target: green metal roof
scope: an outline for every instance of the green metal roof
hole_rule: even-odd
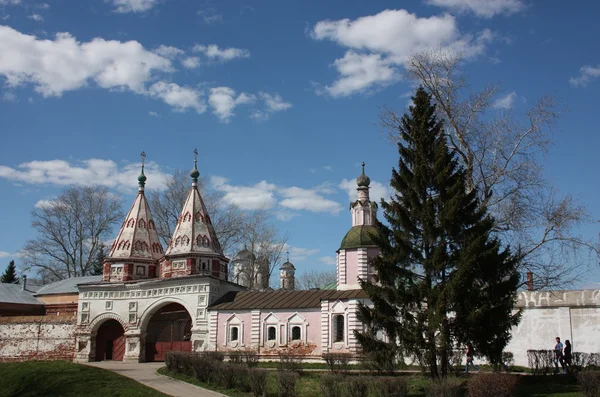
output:
[[[373,240],[373,236],[379,233],[378,229],[374,226],[370,225],[362,225],[358,226],[355,226],[351,228],[343,239],[341,243],[340,249],[345,249],[367,247],[375,247],[376,245]]]

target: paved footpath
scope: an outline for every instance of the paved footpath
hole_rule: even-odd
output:
[[[223,394],[212,391],[184,382],[161,375],[156,372],[158,368],[163,367],[165,363],[132,363],[113,361],[105,361],[103,362],[90,362],[84,364],[112,371],[135,380],[168,395],[176,397],[227,397]]]

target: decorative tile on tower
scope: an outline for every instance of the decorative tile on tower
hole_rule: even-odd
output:
[[[197,150],[194,150],[194,167],[190,174],[192,181],[192,186],[179,217],[173,235],[165,253],[165,260],[161,264],[161,277],[172,277],[196,274],[205,274],[227,280],[227,266],[228,260],[224,255],[205,205],[198,189],[198,178],[200,174],[197,169]]]
[[[124,281],[156,277],[158,262],[164,255],[163,249],[144,193],[146,178],[144,171],[145,153],[142,151],[142,169],[138,181],[139,186],[137,195],[112,246],[109,254],[104,263],[103,270],[103,281]]]

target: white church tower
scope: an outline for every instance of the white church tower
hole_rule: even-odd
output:
[[[357,183],[358,199],[349,205],[352,219],[352,226],[343,239],[337,253],[337,290],[360,289],[359,280],[367,278],[371,273],[368,264],[369,259],[379,255],[380,251],[376,244],[373,241],[373,236],[377,234],[378,230],[375,226],[377,214],[377,203],[370,201],[369,192],[370,179],[364,172],[365,163],[363,161],[362,166],[362,173],[356,180]]]

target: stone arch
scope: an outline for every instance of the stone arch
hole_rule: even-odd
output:
[[[128,324],[118,315],[114,313],[104,313],[97,316],[91,321],[89,325],[89,329],[92,334],[96,333],[101,325],[108,320],[112,319],[119,322],[123,328],[126,333],[128,329]]]
[[[194,317],[193,312],[186,302],[178,298],[172,297],[165,297],[157,300],[144,310],[144,312],[140,316],[140,331],[145,332],[149,322],[153,315],[166,305],[173,303],[177,303],[184,307],[192,319],[195,320],[195,315]]]

